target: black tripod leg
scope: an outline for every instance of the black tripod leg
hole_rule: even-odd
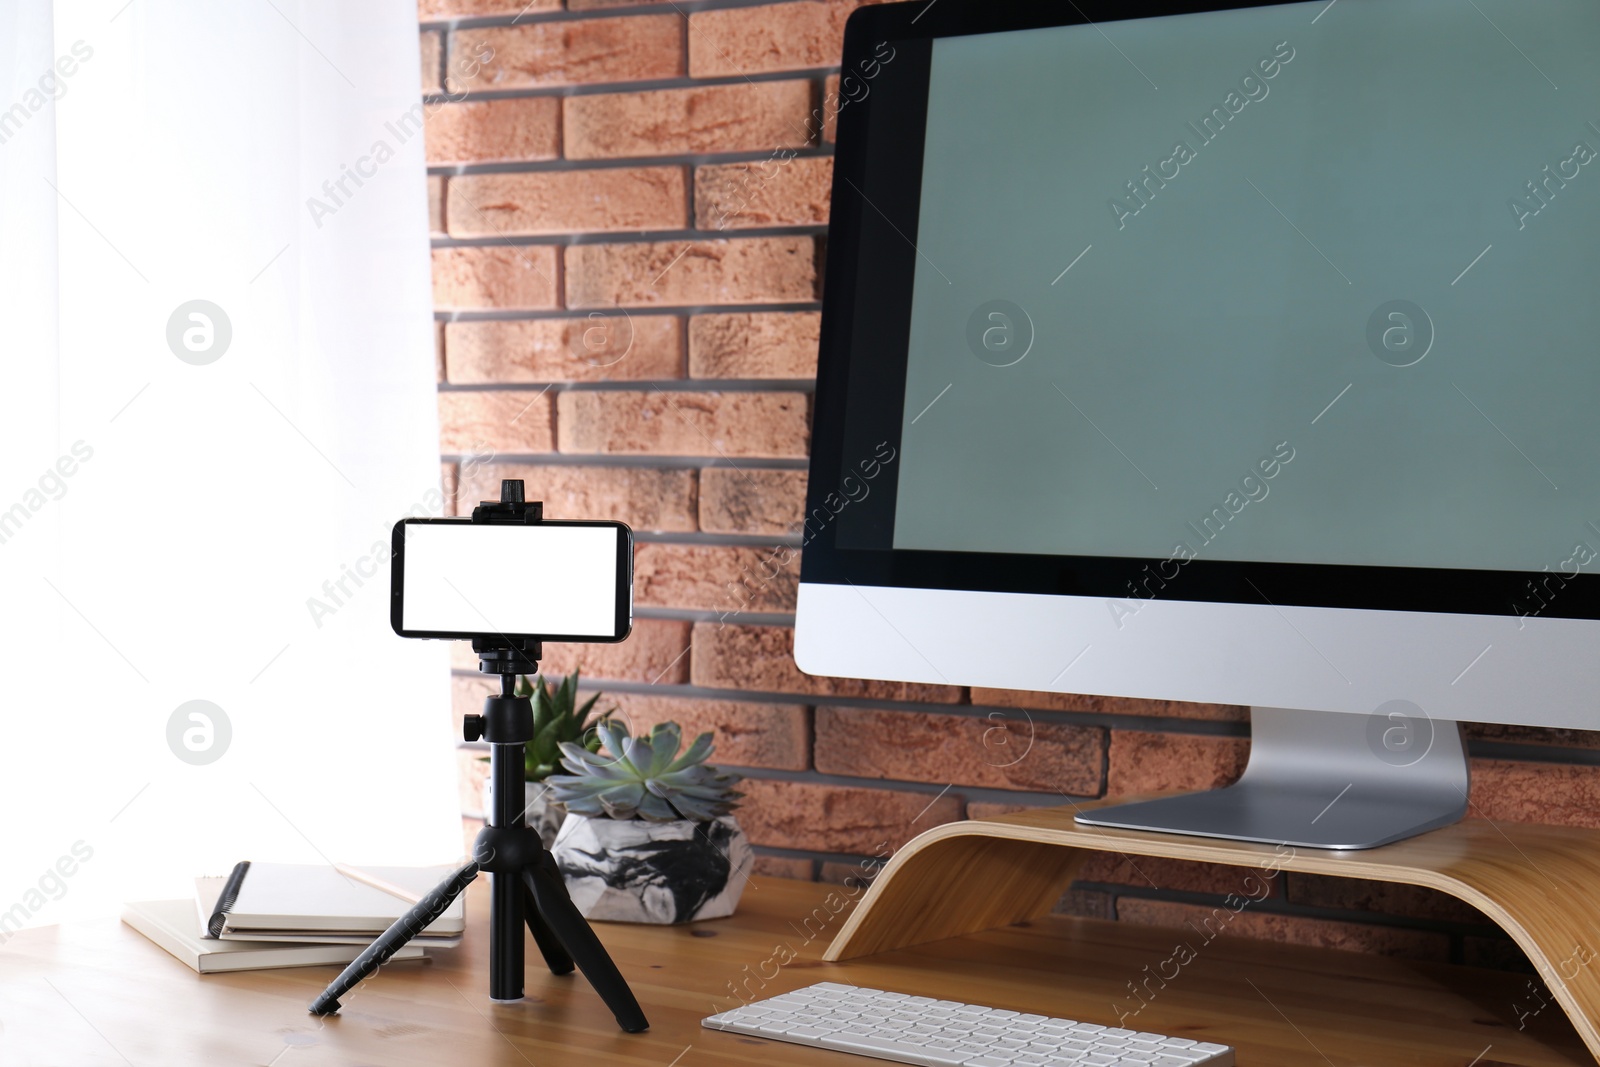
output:
[[[530,886],[524,881],[524,915],[527,924],[551,972],[557,975],[570,974],[574,969],[574,963],[541,915],[537,901]]]
[[[354,960],[311,1004],[309,1010],[317,1016],[337,1012],[340,1007],[339,998],[372,973],[410,940],[438,918],[473,881],[479,870],[477,862],[468,862],[427,894],[405,914],[398,919]]]
[[[631,1033],[645,1031],[649,1024],[630,988],[595,933],[570,899],[560,873],[549,853],[543,853],[531,868],[524,870],[522,876],[544,921],[613,1013],[621,1029]]]
[[[525,896],[517,873],[491,872],[490,895],[491,899],[489,964],[490,968],[489,997],[496,1002],[514,1002],[524,998],[524,949],[523,914]]]

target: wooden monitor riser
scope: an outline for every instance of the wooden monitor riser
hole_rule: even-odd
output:
[[[1106,852],[1418,885],[1450,894],[1477,908],[1506,931],[1525,952],[1595,1058],[1600,1061],[1600,845],[1600,830],[1469,820],[1369,851],[1338,852],[1082,826],[1073,822],[1074,807],[1062,807],[945,824],[917,836],[892,857],[825,953],[825,960],[841,961],[1012,924],[1048,914],[1091,852]]]

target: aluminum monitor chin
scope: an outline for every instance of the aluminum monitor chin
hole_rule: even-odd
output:
[[[1254,746],[1245,779],[1229,790],[1087,817],[1088,822],[1331,847],[1367,847],[1449,822],[1465,809],[1466,765],[1456,720],[1600,729],[1600,365],[1593,344],[1600,331],[1600,132],[1582,103],[1600,95],[1600,7],[1587,2],[1400,0],[1230,5],[1205,2],[897,4],[861,8],[847,26],[795,658],[809,674],[1252,705]]]

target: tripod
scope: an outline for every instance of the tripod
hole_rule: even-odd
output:
[[[501,676],[501,694],[486,698],[483,714],[466,716],[464,731],[466,741],[487,740],[491,746],[490,768],[493,785],[493,811],[475,843],[474,857],[427,894],[362,952],[309,1006],[312,1014],[325,1015],[339,1011],[339,998],[374,971],[420,931],[436,920],[483,870],[491,874],[490,959],[490,999],[515,1002],[524,996],[524,921],[553,974],[571,974],[576,963],[627,1033],[644,1031],[649,1025],[635,997],[601,942],[571,900],[554,859],[524,819],[525,774],[524,747],[534,734],[531,699],[513,695],[517,674],[535,674],[541,650],[538,642],[503,637],[474,639],[473,646],[480,659],[480,671]],[[521,482],[502,484],[502,501],[474,509],[474,522],[539,522],[541,517],[540,503],[523,504]]]

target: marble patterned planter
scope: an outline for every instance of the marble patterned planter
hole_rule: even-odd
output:
[[[562,825],[552,851],[574,902],[585,917],[594,920],[662,924],[683,923],[731,915],[736,909],[755,857],[745,834],[731,815],[707,822],[594,819],[569,813]]]

